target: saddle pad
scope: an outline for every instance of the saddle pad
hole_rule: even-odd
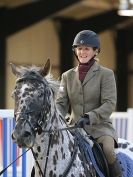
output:
[[[133,160],[127,155],[121,152],[120,151],[117,155],[117,157],[121,163],[123,171],[123,177],[133,177]]]

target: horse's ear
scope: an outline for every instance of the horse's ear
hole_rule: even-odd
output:
[[[13,63],[10,63],[12,71],[15,76],[19,76],[20,74],[19,68]]]
[[[50,59],[48,59],[45,65],[41,68],[40,73],[43,77],[47,75],[50,71],[51,66],[50,63]]]

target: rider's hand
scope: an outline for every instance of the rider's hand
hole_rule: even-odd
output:
[[[86,115],[85,113],[85,115],[81,117],[78,121],[76,125],[78,126],[76,127],[84,128],[85,125],[90,125],[90,122],[89,115]]]

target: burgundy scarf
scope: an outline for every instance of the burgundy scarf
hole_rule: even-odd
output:
[[[88,61],[90,62],[84,63],[79,63],[78,69],[79,73],[79,80],[83,83],[85,77],[87,73],[93,64],[94,64],[95,60],[94,58],[93,58]]]

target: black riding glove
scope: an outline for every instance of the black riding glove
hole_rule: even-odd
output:
[[[78,126],[76,127],[84,128],[85,125],[90,125],[90,122],[89,115],[85,115],[81,117],[78,121],[76,125]]]

